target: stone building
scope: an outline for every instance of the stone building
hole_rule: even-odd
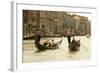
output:
[[[62,28],[61,28],[63,24],[62,14],[64,14],[60,12],[48,11],[41,11],[40,14],[40,28],[43,30],[45,31],[43,31],[45,35],[53,35],[54,36],[60,33],[61,33]]]
[[[79,27],[80,35],[85,35],[89,32],[86,31],[89,30],[89,27],[86,27],[89,25],[88,21],[88,17],[80,16],[80,26]]]
[[[63,23],[63,33],[64,33],[64,35],[66,35],[66,36],[70,34],[70,35],[73,35],[75,30],[75,19],[74,19],[74,16],[67,13],[63,13],[63,21],[64,23]],[[69,34],[68,33],[69,33]]]
[[[23,10],[23,34],[24,38],[26,36],[33,36],[37,34],[39,34],[45,36],[59,36],[64,35],[66,36],[70,34],[71,35],[83,35],[90,34],[91,32],[91,26],[90,26],[91,24],[89,20],[88,21],[88,17],[78,15],[72,14],[66,12],[50,11],[44,11],[28,10]]]
[[[39,14],[40,14],[39,11],[25,10],[23,10],[23,35],[26,36],[30,36],[34,35],[36,31],[35,31],[39,26],[39,21],[40,23],[39,18],[40,17]]]

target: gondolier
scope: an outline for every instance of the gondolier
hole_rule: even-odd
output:
[[[68,44],[72,43],[71,42],[71,38],[70,35],[67,36],[68,40]]]
[[[70,32],[69,30],[67,34],[68,44],[72,43],[71,42],[71,37]]]

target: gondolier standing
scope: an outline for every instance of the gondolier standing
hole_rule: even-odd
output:
[[[67,34],[68,44],[72,43],[71,42],[71,38],[70,31],[69,29]]]

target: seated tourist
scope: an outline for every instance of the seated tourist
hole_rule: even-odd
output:
[[[77,46],[80,47],[80,40],[79,40],[77,41],[76,42]]]
[[[51,45],[52,47],[58,45],[53,41],[55,40],[52,40]]]
[[[74,37],[71,43],[76,43],[76,41]]]
[[[42,43],[44,44],[42,45],[47,46],[49,44],[49,40],[48,40]]]

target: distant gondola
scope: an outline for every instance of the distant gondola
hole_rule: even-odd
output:
[[[52,46],[47,46],[40,44],[40,36],[38,36],[40,35],[36,36],[35,43],[35,45],[38,50],[38,51],[51,50],[59,48],[60,45],[62,41],[62,38],[60,41],[54,44],[56,45]]]

